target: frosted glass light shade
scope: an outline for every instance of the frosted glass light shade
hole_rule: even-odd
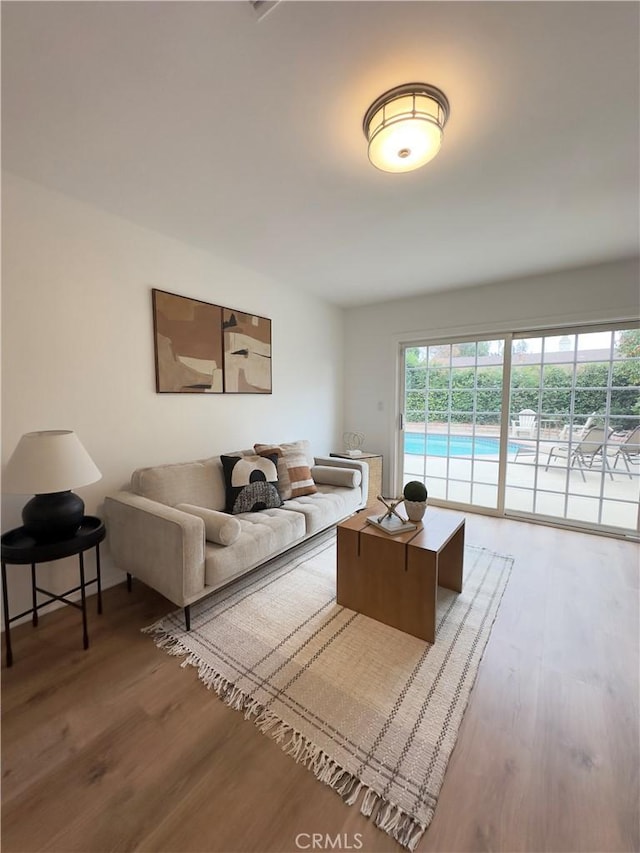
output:
[[[101,473],[74,432],[66,430],[35,431],[23,435],[10,458],[3,474],[2,483],[3,491],[18,494],[50,494],[69,490],[101,480]]]
[[[449,103],[444,93],[429,84],[413,83],[397,87],[381,95],[368,109],[363,122],[363,129],[368,142],[368,155],[371,162],[378,169],[388,172],[405,172],[419,168],[435,157],[441,146],[444,127],[449,115]]]

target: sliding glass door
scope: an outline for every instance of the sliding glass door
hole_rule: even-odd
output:
[[[499,464],[503,399],[503,365],[504,339],[491,340],[469,340],[450,343],[407,347],[404,356],[405,397],[404,420],[402,435],[403,483],[414,478],[426,482],[430,497],[444,501],[496,509],[498,505]]]
[[[477,507],[498,514],[536,517],[562,524],[637,533],[639,529],[640,483],[640,329],[592,327],[513,335],[488,339],[437,341],[403,346],[403,378],[401,431],[399,436],[400,486],[412,478],[424,481],[433,502],[465,507]]]
[[[510,413],[511,439],[518,444],[519,452],[509,459],[506,482],[505,512],[524,512],[580,524],[637,530],[640,490],[640,331],[632,329],[573,331],[514,338],[510,387]],[[528,425],[521,425],[523,414],[530,414]]]

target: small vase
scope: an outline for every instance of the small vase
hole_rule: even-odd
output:
[[[405,499],[404,504],[408,519],[413,522],[417,522],[421,521],[425,513],[427,505],[427,501],[410,501]]]

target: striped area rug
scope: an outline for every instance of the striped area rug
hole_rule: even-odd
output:
[[[185,633],[182,610],[145,629],[168,654],[185,657],[183,664],[197,667],[200,679],[230,706],[238,710],[351,805],[355,805],[400,844],[413,851],[433,817],[444,776],[468,699],[512,567],[512,559],[475,546],[465,547],[464,591],[460,594],[439,588],[436,644],[432,645],[335,604],[335,529],[312,540],[193,607],[191,632]]]

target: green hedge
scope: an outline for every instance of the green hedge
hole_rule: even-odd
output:
[[[514,366],[512,370],[511,411],[515,414],[527,408],[542,412],[542,417],[554,418],[568,422],[573,396],[573,410],[575,419],[586,418],[594,412],[604,413],[609,408],[611,426],[629,427],[628,416],[640,416],[640,361],[631,360],[612,363],[587,363],[577,367],[574,382],[573,369],[554,365],[534,366]],[[424,422],[426,411],[430,421],[448,420],[451,412],[451,422],[458,423],[500,424],[502,401],[502,368],[496,367],[462,368],[428,368],[407,359],[405,419],[411,422]]]

